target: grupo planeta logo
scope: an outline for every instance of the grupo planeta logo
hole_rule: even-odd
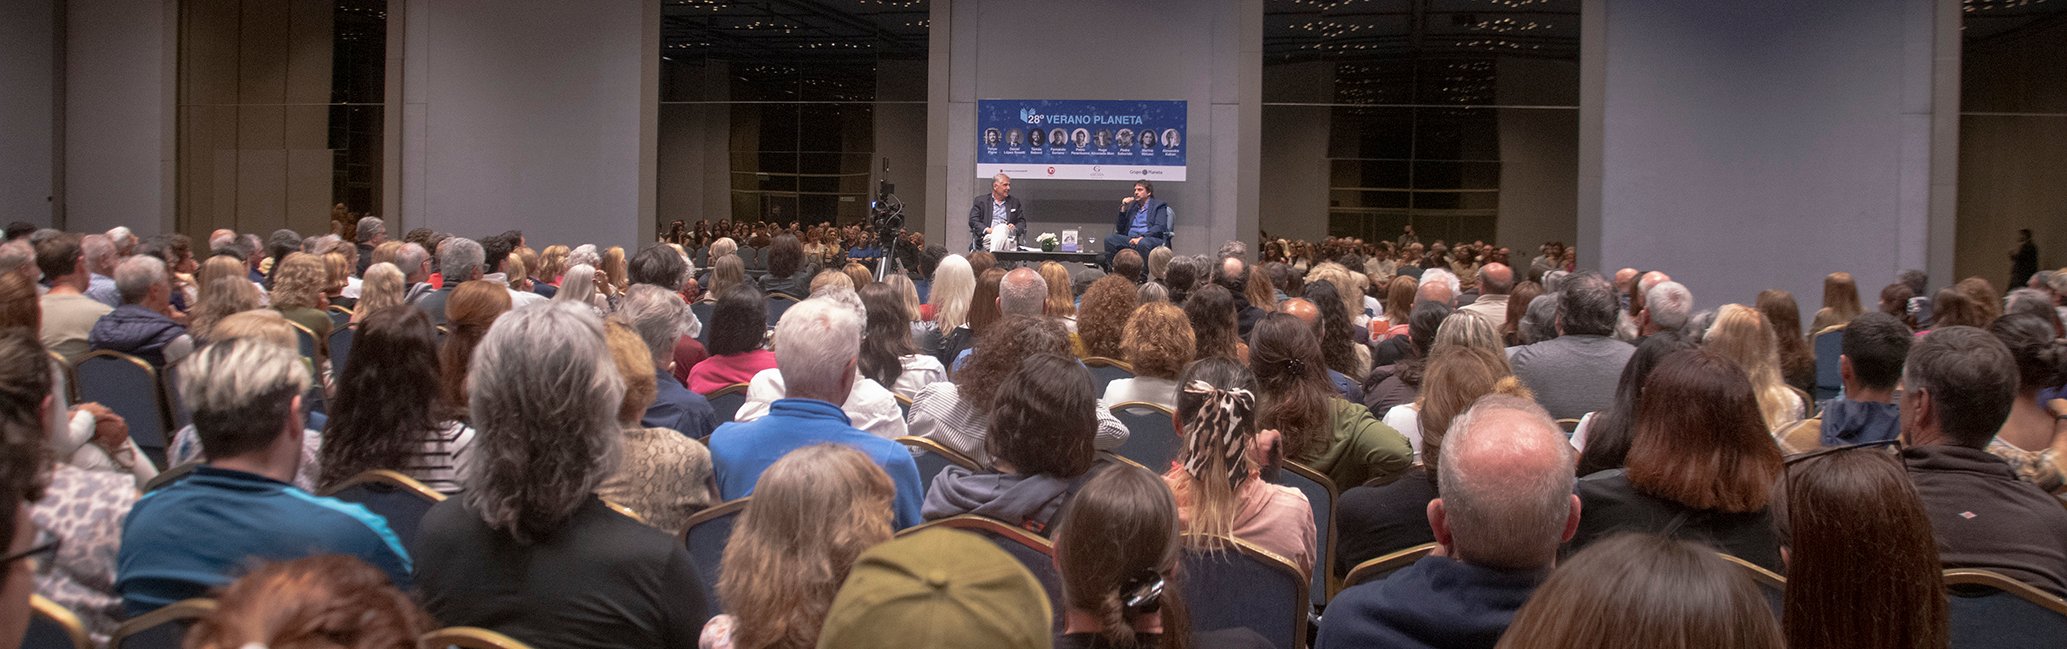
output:
[[[1055,167],[1049,165],[1046,170],[1047,175],[1051,176],[1055,175],[1057,171]]]
[[[1029,124],[1040,124],[1044,122],[1045,117],[1033,108],[1022,108],[1019,112],[1019,116],[1022,122]]]

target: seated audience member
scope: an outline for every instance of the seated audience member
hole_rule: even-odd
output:
[[[1076,334],[1078,326],[1076,300],[1069,272],[1061,263],[1049,261],[1040,263],[1036,270],[1045,290],[1045,295],[1040,314],[1056,319],[1063,324],[1066,330]]]
[[[608,303],[596,289],[594,268],[586,264],[577,264],[561,274],[561,284],[557,287],[553,300],[572,302],[589,306],[593,311],[600,315]]]
[[[2009,416],[2018,388],[2017,363],[2000,340],[1981,330],[1962,326],[1941,326],[1915,343],[1907,358],[1900,408],[1904,442],[1903,461],[1930,518],[1945,569],[1975,568],[1999,572],[2058,596],[2067,596],[2067,513],[2056,500],[2030,483],[2019,481],[2011,465],[1984,450]]]
[[[512,305],[507,287],[502,284],[485,280],[473,280],[458,286],[445,302],[446,322],[450,330],[441,343],[439,354],[444,399],[455,408],[468,409],[468,380],[473,352],[497,320],[509,311]]]
[[[1781,471],[1781,456],[1759,417],[1750,381],[1737,365],[1707,350],[1690,350],[1670,355],[1648,378],[1637,414],[1625,468],[1589,475],[1579,481],[1579,493],[1586,511],[1572,549],[1576,550],[1619,532],[1642,532],[1696,540],[1771,570],[1783,570],[1768,508],[1774,481]]]
[[[1578,418],[1586,413],[1605,409],[1611,404],[1617,380],[1635,347],[1612,337],[1617,311],[1617,300],[1610,283],[1596,274],[1587,273],[1567,278],[1559,294],[1556,321],[1559,334],[1556,338],[1508,350],[1515,372],[1555,418]]]
[[[1374,319],[1369,331],[1373,343],[1381,343],[1393,337],[1407,334],[1410,315],[1416,303],[1418,284],[1412,277],[1399,276],[1392,279],[1385,287],[1383,303],[1384,311]]]
[[[59,544],[39,560],[33,576],[23,569],[19,593],[14,587],[14,564],[7,565],[9,604],[17,594],[25,600],[31,581],[35,592],[77,614],[91,636],[102,642],[125,616],[114,584],[116,571],[115,556],[124,520],[137,498],[136,479],[130,473],[84,469],[69,462],[53,461],[51,452],[69,433],[70,426],[62,404],[62,386],[32,327],[0,327],[0,333],[0,432],[6,439],[0,450],[5,452],[9,485],[17,477],[44,483],[42,495],[20,511],[10,499],[4,507],[14,520],[33,521],[33,529],[46,533]],[[21,550],[16,526],[8,525],[10,556]],[[28,282],[22,276],[11,274],[0,282]],[[0,494],[13,493],[9,498],[22,499],[24,494],[0,487]],[[18,299],[34,305],[32,292]]]
[[[1258,649],[1271,647],[1267,640],[1244,628],[1199,632],[1190,628],[1181,588],[1175,587],[1177,566],[1181,551],[1180,514],[1167,488],[1148,472],[1130,467],[1116,467],[1092,477],[1062,519],[1056,533],[1056,565],[1061,575],[1065,627],[1055,642],[1057,649],[1090,649],[1096,647]]]
[[[1786,646],[1766,597],[1746,573],[1715,554],[1710,547],[1649,535],[1629,534],[1607,540],[1556,569],[1514,617],[1497,649],[1781,649]]]
[[[1599,472],[1623,467],[1633,440],[1637,413],[1645,399],[1645,387],[1653,371],[1667,358],[1679,352],[1698,348],[1698,344],[1676,333],[1665,332],[1648,336],[1640,344],[1619,378],[1615,400],[1607,410],[1590,413],[1582,418],[1571,438],[1572,445],[1580,451],[1576,474],[1583,477]]]
[[[1957,326],[1965,326],[1984,329],[1993,319],[1989,317],[1987,306],[1972,299],[1970,295],[1956,286],[1948,286],[1938,291],[1931,301],[1932,315],[1928,326],[1919,326],[1918,336],[1922,336],[1938,328]]]
[[[809,286],[817,270],[815,264],[811,264],[804,254],[801,242],[794,235],[785,234],[774,237],[767,251],[767,274],[759,280],[760,288],[767,293],[781,293],[798,299],[810,294]]]
[[[2013,313],[1997,319],[1988,329],[2015,357],[2019,373],[2017,397],[2004,424],[1986,450],[2009,462],[2020,478],[2052,494],[2063,490],[2063,472],[2067,472],[2067,429],[2055,413],[2049,412],[2040,399],[2041,392],[2059,387],[2067,374],[2067,341],[2057,338],[2050,311],[2047,307],[2041,315],[2030,313]]]
[[[1657,284],[1644,293],[1643,311],[1636,316],[1637,335],[1641,339],[1663,332],[1680,332],[1685,326],[1691,314],[1693,303],[1691,293],[1678,282],[1666,281]]]
[[[891,538],[891,502],[896,492],[889,477],[863,453],[837,444],[820,444],[800,448],[774,463],[759,477],[752,505],[741,513],[722,560],[718,594],[730,614],[715,616],[704,628],[699,646],[706,649],[764,647],[814,647],[834,597],[860,554]]]
[[[1493,323],[1503,323],[1507,321],[1507,310],[1510,292],[1515,286],[1513,270],[1504,264],[1488,263],[1478,268],[1475,284],[1480,291],[1480,296],[1471,303],[1458,308],[1459,311],[1473,313],[1487,318]]]
[[[211,344],[184,361],[180,390],[208,460],[185,479],[156,491],[132,507],[119,545],[117,588],[130,615],[139,615],[179,600],[201,596],[230,581],[253,560],[278,560],[334,552],[358,557],[383,569],[399,588],[409,586],[411,559],[385,520],[360,506],[309,494],[287,482],[294,478],[302,457],[302,404],[313,379],[294,350],[259,340],[237,339]],[[196,540],[195,533],[205,529],[206,542]]]
[[[235,581],[216,598],[216,608],[193,625],[184,638],[185,646],[195,649],[248,649],[256,647],[322,646],[343,649],[413,649],[419,646],[418,638],[435,624],[405,593],[390,584],[380,571],[355,558],[339,555],[320,555],[266,565]]]
[[[950,465],[939,474],[927,494],[921,515],[930,520],[965,514],[983,515],[1045,536],[1082,485],[1088,472],[1105,469],[1093,448],[1098,425],[1096,413],[1099,405],[1092,393],[1090,372],[1071,357],[1043,352],[1027,359],[1005,379],[1012,389],[998,391],[990,411],[992,423],[984,440],[993,471],[973,471]]]
[[[967,348],[970,335],[970,319],[976,280],[968,261],[960,255],[949,254],[942,258],[938,265],[927,295],[927,305],[933,308],[933,319],[942,337],[937,356],[944,364],[963,348]]]
[[[1840,324],[1845,324],[1864,312],[1856,281],[1850,273],[1842,272],[1834,272],[1824,277],[1823,292],[1823,306],[1814,314],[1807,335],[1812,337],[1826,328]]]
[[[1110,275],[1116,275],[1136,285],[1144,281],[1143,274],[1145,263],[1140,253],[1130,249],[1116,254],[1112,261]],[[1167,248],[1161,248],[1164,252],[1164,264],[1166,265],[1171,254]],[[1150,256],[1154,257],[1153,249]]]
[[[433,506],[420,524],[417,574],[420,600],[434,617],[447,625],[488,627],[536,647],[692,647],[708,616],[695,567],[680,539],[612,511],[593,492],[617,467],[623,437],[615,420],[622,403],[623,382],[610,360],[602,321],[581,305],[550,302],[514,311],[480,343],[470,389],[471,420],[479,432],[460,495]]]
[[[1514,346],[1524,346],[1553,339],[1558,336],[1555,323],[1559,298],[1554,294],[1545,293],[1531,300],[1524,310],[1524,314],[1517,324],[1517,331]]]
[[[1015,388],[1008,381],[1028,358],[1044,353],[1068,356],[1072,354],[1066,333],[1056,322],[1037,316],[1012,316],[1001,320],[985,334],[964,368],[954,373],[952,382],[934,383],[921,390],[910,409],[909,434],[932,439],[985,465],[990,465],[988,434],[992,407],[999,393]],[[1117,448],[1128,437],[1128,430],[1105,409],[1111,404],[1099,403],[1097,410],[1098,425],[1095,446],[1100,449]]]
[[[484,251],[483,264],[484,274],[480,279],[500,285],[508,293],[513,305],[519,307],[546,301],[547,297],[520,287],[525,275],[522,258],[515,254],[522,245],[521,235],[513,232],[507,232],[502,234],[483,238],[480,242]],[[621,274],[616,281],[623,281]]]
[[[620,322],[606,322],[606,341],[616,367],[625,385],[624,397],[617,414],[617,423],[624,437],[621,464],[597,488],[597,496],[635,511],[650,525],[674,535],[683,533],[689,516],[714,504],[712,460],[706,446],[670,428],[645,426],[640,421],[655,398],[659,381],[649,348],[639,334]]]
[[[891,441],[907,434],[908,428],[896,395],[875,380],[861,375],[858,362],[854,370],[854,381],[846,399],[840,406],[852,426]],[[749,382],[746,399],[734,414],[733,421],[740,422],[753,421],[767,414],[773,403],[786,397],[787,391],[783,373],[778,369],[768,369],[755,374]],[[842,284],[821,289],[814,297],[828,300],[852,310],[854,316],[865,324],[865,310],[859,299],[842,278]],[[822,276],[845,278],[844,273],[830,272]],[[770,343],[779,349],[783,341],[778,337]],[[863,349],[867,347],[867,336],[863,337]]]
[[[406,289],[401,271],[391,263],[381,262],[369,266],[361,285],[361,296],[357,305],[353,310],[349,323],[359,323],[372,313],[389,307],[405,305]]]
[[[949,333],[944,341],[941,360],[953,372],[959,371],[961,366],[968,358],[975,344],[991,326],[1003,317],[1002,304],[1002,286],[1007,273],[1003,268],[990,268],[977,276],[967,314],[966,327]]]
[[[613,318],[634,330],[649,348],[656,378],[656,394],[639,422],[645,427],[670,429],[693,438],[700,438],[709,434],[717,425],[715,410],[705,397],[687,388],[667,371],[677,344],[693,315],[677,293],[653,284],[635,284],[629,288],[619,310]]]
[[[1275,431],[1265,434],[1257,428],[1255,378],[1247,368],[1227,358],[1207,358],[1191,365],[1182,377],[1175,422],[1184,447],[1163,477],[1177,500],[1180,519],[1185,531],[1241,539],[1286,558],[1308,575],[1315,569],[1316,535],[1311,504],[1297,488],[1267,483],[1260,478],[1261,458],[1269,458],[1277,442]]]
[[[192,351],[194,344],[185,327],[166,315],[170,308],[171,285],[163,261],[158,258],[140,255],[131,257],[117,266],[114,276],[121,305],[95,322],[88,336],[88,346],[95,350],[106,349],[136,356],[159,368],[176,361]]]
[[[36,264],[50,288],[39,300],[41,315],[40,340],[46,348],[73,362],[89,350],[89,335],[96,322],[112,311],[113,307],[85,295],[91,275],[87,269],[79,234],[59,233],[34,244]]]
[[[453,237],[441,243],[436,251],[436,264],[440,272],[440,287],[417,300],[414,304],[432,317],[434,324],[444,325],[447,321],[447,302],[462,283],[482,278],[485,253],[481,243],[465,238]]]
[[[1909,307],[1920,299],[1907,284],[1898,282],[1887,286],[1882,289],[1877,307],[1878,311],[1894,316],[1913,329],[1918,325],[1919,321]],[[1922,299],[1922,303],[1927,305],[1928,299]]]
[[[1306,298],[1291,298],[1284,301],[1276,311],[1286,313],[1299,318],[1313,328],[1317,337],[1325,338],[1324,323],[1321,310]],[[1328,378],[1343,398],[1353,401],[1361,401],[1363,396],[1355,380],[1331,367],[1327,371]],[[1318,282],[1308,286],[1319,286],[1311,290],[1318,296],[1332,291],[1325,282]],[[1328,352],[1324,340],[1324,357]],[[1360,343],[1355,347],[1366,349]]]
[[[1703,346],[1738,365],[1752,381],[1762,418],[1769,431],[1777,433],[1804,417],[1806,404],[1802,394],[1788,385],[1781,372],[1781,363],[1773,327],[1761,312],[1746,305],[1725,305],[1717,311],[1715,320],[1702,338]]]
[[[1141,304],[1127,320],[1121,343],[1121,355],[1133,370],[1133,376],[1114,380],[1107,384],[1102,401],[1107,404],[1134,402],[1154,403],[1174,410],[1177,406],[1178,376],[1191,361],[1195,345],[1192,329],[1183,311],[1177,306],[1164,302]]]
[[[299,356],[294,330],[277,311],[259,309],[231,315],[215,325],[211,344],[240,339],[251,339],[279,347]],[[320,464],[321,428],[327,425],[327,418],[316,414],[305,414],[300,463],[291,482],[304,491],[316,491]],[[176,431],[167,449],[168,467],[204,461],[205,449],[195,425],[189,424]]]
[[[241,261],[229,256],[217,256],[204,263],[196,278],[197,294],[189,313],[189,331],[197,345],[217,340],[214,330],[217,323],[233,315],[262,308],[265,299],[256,285],[245,278],[245,266]]]
[[[1421,305],[1426,304],[1441,308],[1440,313],[1444,319],[1455,310],[1450,304],[1450,289],[1441,281],[1419,283],[1411,296],[1412,304],[1405,313],[1404,319],[1393,321],[1389,336],[1373,346],[1372,359],[1374,368],[1397,364],[1418,352],[1426,352],[1425,348],[1417,348],[1410,337],[1415,311],[1431,312],[1423,309]],[[1432,324],[1428,331],[1432,337],[1435,330]]]
[[[1303,297],[1315,305],[1320,316],[1316,332],[1321,344],[1332,382],[1345,384],[1350,376],[1367,376],[1370,372],[1371,354],[1368,347],[1358,342],[1352,331],[1350,306],[1342,300],[1335,284],[1325,281],[1312,281],[1305,286]],[[1355,399],[1354,395],[1346,395],[1345,398]]]
[[[707,348],[711,356],[690,370],[686,387],[693,392],[706,395],[733,384],[749,382],[757,373],[776,367],[775,353],[764,348],[767,331],[767,305],[759,290],[750,286],[742,285],[722,293],[713,307]]]
[[[328,283],[328,271],[322,258],[308,253],[290,253],[280,261],[275,271],[272,288],[269,294],[271,308],[278,311],[290,321],[313,334],[319,349],[325,346],[332,324],[325,309],[329,304],[322,294]]]
[[[1237,318],[1237,339],[1244,338],[1252,330],[1255,323],[1261,316],[1274,310],[1275,300],[1266,300],[1260,304],[1254,301],[1248,290],[1251,269],[1241,257],[1222,255],[1213,265],[1212,275],[1208,281],[1228,290],[1234,301]]]
[[[1780,372],[1786,384],[1806,394],[1815,388],[1815,360],[1808,340],[1801,330],[1799,306],[1792,294],[1784,290],[1770,289],[1759,293],[1754,306],[1764,316],[1774,332]]]
[[[924,494],[912,456],[902,445],[853,427],[847,414],[837,404],[846,402],[856,380],[862,320],[852,307],[822,296],[801,302],[786,311],[776,331],[778,368],[786,383],[786,397],[770,404],[767,414],[755,420],[722,424],[709,438],[721,498],[731,500],[751,495],[760,474],[789,451],[813,444],[838,443],[859,449],[887,471],[897,488],[895,507],[897,528],[908,527],[919,522],[919,503]]]
[[[1947,599],[1929,519],[1898,458],[1879,444],[1831,449],[1791,459],[1774,495],[1774,511],[1787,566],[1782,621],[1790,647],[1877,647],[1911,649],[1940,649],[1947,646]]]
[[[1502,355],[1502,361],[1496,365],[1498,376],[1512,376],[1511,366],[1505,361],[1503,344],[1494,323],[1477,314],[1459,314],[1445,319],[1437,329],[1435,340],[1428,350],[1429,363],[1464,349],[1472,349]],[[1412,402],[1395,406],[1382,413],[1374,411],[1385,425],[1399,431],[1408,438],[1418,464],[1422,445],[1418,422],[1419,414],[1426,391]]]
[[[1404,429],[1419,447],[1416,464],[1398,479],[1384,485],[1360,486],[1343,491],[1337,506],[1338,529],[1337,572],[1344,574],[1360,562],[1419,545],[1436,541],[1426,515],[1428,503],[1436,498],[1444,436],[1456,418],[1484,396],[1498,394],[1530,398],[1527,390],[1512,376],[1502,352],[1480,348],[1460,347],[1446,351],[1429,365],[1427,386],[1418,403],[1412,427]]]
[[[903,273],[893,273],[886,276],[882,283],[891,288],[902,304],[909,333],[920,353],[933,357],[938,361],[938,353],[943,337],[935,321],[928,316],[933,307],[923,303],[916,283]]]
[[[987,649],[1049,649],[1052,645],[1052,608],[1040,583],[1011,555],[977,534],[951,529],[930,529],[879,544],[859,556],[826,612],[817,647],[847,649],[899,649],[979,647]]]
[[[1427,521],[1441,550],[1379,580],[1347,589],[1330,602],[1317,647],[1419,647],[1436,648],[1492,647],[1556,562],[1559,547],[1573,536],[1581,516],[1579,498],[1573,494],[1572,451],[1556,424],[1528,397],[1494,396],[1483,399],[1453,421],[1443,438],[1449,447],[1440,456],[1440,496],[1425,506]]]
[[[1408,328],[1406,333],[1389,339],[1385,344],[1402,347],[1404,352],[1396,361],[1376,368],[1362,380],[1361,401],[1374,415],[1382,417],[1395,407],[1413,403],[1417,398],[1427,367],[1429,354],[1441,325],[1454,313],[1449,307],[1435,302],[1422,302],[1414,305],[1407,322],[1400,325]]]
[[[1854,315],[1841,332],[1841,354],[1838,364],[1843,390],[1840,397],[1818,403],[1819,416],[1790,427],[1778,437],[1784,452],[1802,452],[1821,447],[1880,442],[1896,439],[1900,432],[1899,412],[1895,402],[1905,360],[1914,338],[1909,328],[1894,316],[1879,311]]]
[[[1231,293],[1217,285],[1208,283],[1193,291],[1181,304],[1191,323],[1195,339],[1195,359],[1215,357],[1229,358],[1246,363],[1249,359],[1250,347],[1239,338],[1236,306]],[[1324,372],[1326,367],[1316,369]]]
[[[1343,400],[1327,381],[1320,347],[1309,325],[1294,316],[1276,312],[1263,318],[1252,335],[1254,345],[1250,364],[1260,387],[1260,427],[1281,432],[1285,458],[1305,464],[1329,477],[1337,486],[1360,485],[1370,480],[1389,481],[1410,467],[1412,450],[1404,436],[1376,420],[1363,405]]]
[[[461,414],[439,394],[435,331],[428,318],[416,309],[388,309],[375,312],[359,325],[352,357],[338,377],[320,452],[319,485],[328,490],[365,471],[383,469],[399,471],[446,495],[459,492],[459,468],[476,433],[459,420]]]
[[[1107,275],[1092,283],[1085,292],[1077,316],[1076,333],[1087,357],[1097,357],[1119,359],[1124,357],[1124,336],[1132,318],[1140,304],[1136,285],[1121,275]]]
[[[82,237],[81,244],[86,269],[89,273],[89,287],[84,294],[111,309],[119,305],[120,301],[112,276],[120,257],[114,244],[107,234],[89,234]]]
[[[907,316],[905,297],[897,288],[885,283],[876,283],[863,288],[859,293],[867,315],[867,330],[862,339],[860,370],[864,376],[907,398],[915,397],[924,386],[946,380],[946,371],[937,358],[922,353],[912,336],[911,320]]]

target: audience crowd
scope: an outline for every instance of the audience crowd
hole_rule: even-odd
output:
[[[213,597],[216,607],[187,630],[186,647],[414,647],[435,627],[481,627],[535,647],[1266,647],[1282,641],[1200,614],[1246,593],[1198,593],[1197,556],[1254,555],[1341,590],[1313,605],[1315,647],[1946,647],[1946,569],[1987,569],[2055,597],[2067,597],[2067,270],[2038,272],[2006,294],[1978,276],[1938,290],[1909,270],[1868,309],[1851,273],[1831,273],[1810,319],[1787,291],[1697,299],[1663,270],[1579,271],[1573,247],[1551,241],[1529,258],[1484,242],[1322,240],[1229,242],[1211,256],[1123,250],[1104,269],[953,254],[913,233],[889,246],[861,226],[674,221],[648,246],[531,245],[518,230],[473,239],[420,228],[392,240],[382,219],[366,216],[325,233],[82,234],[9,225],[0,257],[0,528],[8,531],[0,639],[21,637],[31,592],[73,612],[96,644],[134,618],[190,598]],[[75,368],[127,362],[162,384],[162,414],[73,397],[106,393]],[[418,518],[391,519],[350,494],[374,474],[437,502]],[[726,523],[722,558],[695,556],[684,535],[715,519]],[[1344,582],[1371,559],[1402,556],[1386,574]],[[1785,577],[1784,594],[1761,590],[1756,569]],[[1037,546],[1053,557],[1029,562],[1007,550]],[[877,278],[873,262],[888,254],[902,269]]]

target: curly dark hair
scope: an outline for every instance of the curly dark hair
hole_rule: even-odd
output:
[[[1039,353],[1025,359],[1007,380],[1014,388],[997,392],[990,410],[992,415],[985,441],[990,456],[1009,464],[1014,472],[1022,475],[1045,474],[1068,478],[1085,473],[1096,461],[1094,442],[1098,428],[1097,401],[1089,371],[1074,358],[1065,354]]]
[[[1355,352],[1356,343],[1351,323],[1348,316],[1341,308],[1318,308],[1320,315],[1318,335],[1327,367],[1346,376],[1359,376],[1360,359]],[[1338,291],[1331,282],[1317,281],[1305,285],[1303,297],[1316,305],[1336,305],[1342,303]]]
[[[411,455],[420,448],[426,435],[459,415],[441,394],[436,332],[424,310],[403,306],[382,309],[368,315],[359,324],[351,357],[336,381],[336,389],[320,449],[318,486],[328,488],[369,469],[403,469]]]
[[[997,392],[1026,359],[1041,353],[1072,355],[1072,348],[1065,330],[1057,321],[1042,317],[1014,315],[1006,317],[978,336],[973,352],[964,366],[954,374],[953,380],[962,403],[987,416]]]
[[[1120,358],[1122,353],[1122,341],[1127,321],[1139,303],[1138,292],[1134,283],[1122,276],[1114,274],[1103,277],[1091,284],[1084,294],[1077,316],[1077,332],[1089,355],[1099,357]]]

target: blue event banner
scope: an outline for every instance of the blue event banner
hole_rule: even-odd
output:
[[[1151,180],[1185,181],[1187,136],[1187,101],[1158,100],[1021,100],[987,99],[978,101],[977,177],[988,178],[1000,172],[1016,178]]]

